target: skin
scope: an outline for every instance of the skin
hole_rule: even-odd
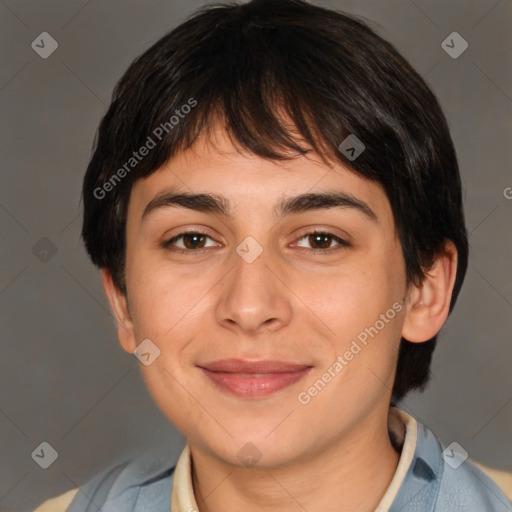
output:
[[[455,277],[457,258],[455,247],[449,241],[420,287],[406,285],[404,260],[388,199],[380,185],[365,180],[338,163],[326,164],[313,154],[278,163],[236,150],[220,128],[209,139],[202,138],[190,149],[181,153],[148,177],[133,184],[127,216],[126,297],[114,285],[108,269],[102,271],[104,289],[117,319],[120,344],[131,354],[144,339],[150,339],[162,352],[151,365],[140,368],[151,395],[168,419],[186,436],[192,453],[194,491],[200,512],[253,511],[367,511],[375,509],[393,477],[399,458],[387,435],[387,418],[401,335],[418,344],[437,334],[446,319]],[[314,366],[303,380],[264,398],[252,399],[234,397],[216,387],[196,365],[230,357],[255,360],[274,359]],[[284,198],[301,193],[343,191],[365,202],[377,216],[376,222],[355,208],[326,208],[289,215],[277,220],[272,214],[274,206]],[[349,347],[358,334],[375,323],[395,302],[404,306],[325,388],[306,405],[299,403],[297,394],[308,389]],[[172,206],[156,209],[141,220],[148,202],[172,188],[185,192],[217,194],[229,200],[233,211],[230,217]],[[161,244],[185,231],[206,231],[202,252],[191,248],[186,255],[171,251],[171,247],[185,248],[183,237],[166,248]],[[238,245],[250,235],[264,250],[254,262],[248,263],[235,252]],[[252,442],[263,456],[253,468],[246,468],[236,455],[247,442]],[[338,236],[351,244],[344,247],[328,236],[315,244],[306,234],[313,229]],[[313,250],[330,246],[330,251]]]

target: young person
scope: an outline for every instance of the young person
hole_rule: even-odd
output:
[[[408,391],[425,387],[437,335],[454,306],[466,272],[468,249],[457,160],[446,121],[434,94],[394,47],[353,17],[296,0],[254,0],[248,3],[210,6],[193,15],[134,61],[117,86],[109,109],[103,119],[83,186],[84,218],[82,234],[89,255],[101,271],[105,291],[116,317],[121,347],[137,356],[148,390],[164,414],[188,439],[177,464],[166,452],[109,468],[66,497],[70,512],[106,511],[331,511],[344,512],[393,511],[511,511],[512,506],[500,488],[468,459],[459,445],[444,446],[427,427],[394,406]]]

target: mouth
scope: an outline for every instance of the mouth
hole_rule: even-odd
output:
[[[303,379],[313,366],[276,361],[248,361],[233,359],[229,359],[198,365],[201,371],[221,390],[235,396],[245,398],[263,398],[292,385]]]

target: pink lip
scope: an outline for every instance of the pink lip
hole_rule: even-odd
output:
[[[264,397],[293,384],[304,377],[312,367],[307,365],[294,364],[270,360],[253,362],[234,359],[227,359],[204,364],[199,366],[204,373],[219,387],[239,397],[252,398]]]

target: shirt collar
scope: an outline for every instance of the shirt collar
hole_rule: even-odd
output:
[[[418,433],[418,424],[414,418],[396,407],[391,407],[388,416],[388,427],[394,441],[401,449],[401,453],[398,465],[392,480],[378,506],[374,512],[391,512],[391,507],[395,501],[413,461],[416,449]],[[198,506],[195,499],[192,480],[190,447],[187,442],[180,456],[175,469],[171,501],[171,512],[192,511],[198,511]]]

